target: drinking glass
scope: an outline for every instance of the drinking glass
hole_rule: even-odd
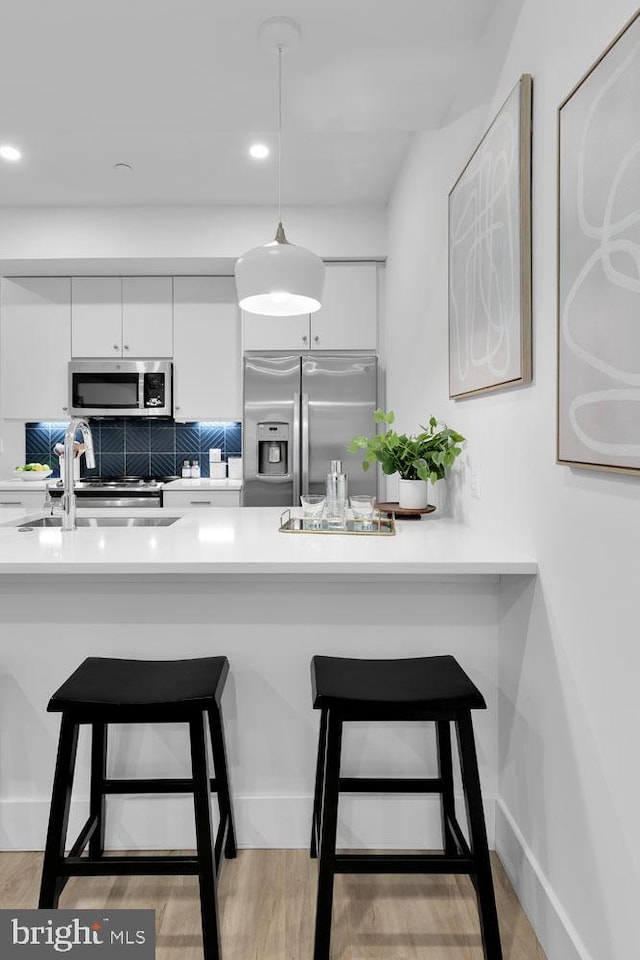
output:
[[[326,497],[322,495],[301,495],[300,499],[302,507],[303,525],[311,527],[319,527],[324,510]]]
[[[363,525],[367,527],[371,526],[373,521],[374,515],[375,497],[371,495],[354,495],[350,497],[351,508],[355,520],[362,521]]]

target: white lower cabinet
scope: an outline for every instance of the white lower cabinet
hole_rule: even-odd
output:
[[[41,511],[44,507],[45,501],[45,492],[41,490],[37,491],[18,491],[0,490],[0,510],[5,509],[17,509],[22,508],[31,512]]]
[[[203,510],[212,507],[237,507],[241,505],[241,490],[196,490],[191,491],[163,491],[163,504],[165,508],[184,510]]]

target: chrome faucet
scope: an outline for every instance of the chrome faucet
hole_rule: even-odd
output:
[[[85,454],[87,467],[91,468],[95,467],[95,460],[92,434],[88,422],[81,418],[74,418],[70,422],[65,434],[64,445],[64,467],[62,509],[62,531],[72,531],[76,529],[76,496],[74,486],[74,443],[76,431],[80,429],[83,437],[83,441],[86,446]]]

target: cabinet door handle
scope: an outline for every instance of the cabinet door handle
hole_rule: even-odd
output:
[[[61,409],[65,412],[67,412],[69,407],[65,406]]]
[[[190,500],[190,504],[193,505],[211,505],[211,500]]]
[[[180,405],[175,405],[175,410],[178,411],[181,409]]]
[[[319,337],[318,335],[315,335],[314,338],[313,337],[315,343],[318,343],[320,338]]]
[[[302,340],[305,344],[308,340],[308,339],[307,335],[303,335],[302,338]]]
[[[129,350],[130,349],[129,345],[125,344],[124,347],[125,350]]]
[[[118,344],[114,344],[113,347],[114,350],[118,350],[120,349]]]
[[[0,501],[0,506],[24,506],[23,502],[21,501]]]

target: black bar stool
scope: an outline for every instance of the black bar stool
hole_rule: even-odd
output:
[[[226,752],[220,701],[229,669],[226,656],[186,660],[146,661],[88,657],[51,697],[47,710],[62,713],[60,734],[38,907],[54,909],[70,876],[157,875],[197,875],[199,879],[204,952],[205,960],[219,960],[221,955],[216,893],[217,876],[223,850],[228,859],[237,855],[229,787]],[[194,793],[197,856],[104,856],[106,795],[110,794],[161,793]],[[180,722],[189,723],[192,779],[108,779],[106,765],[108,723],[155,723]],[[92,725],[90,815],[66,857],[65,848],[80,724]],[[210,791],[216,792],[220,811],[220,821],[214,845],[211,820]],[[212,745],[216,779],[209,778],[206,736],[207,719]],[[88,857],[81,856],[88,844]]]
[[[311,665],[313,707],[321,712],[311,846],[312,858],[320,852],[315,935],[314,960],[329,960],[334,880],[335,873],[436,874],[469,874],[476,890],[485,960],[502,960],[502,955],[471,715],[471,709],[486,709],[484,697],[452,656],[391,660],[364,660],[315,656]],[[339,792],[440,793],[443,840],[443,854],[336,854],[336,840]],[[346,778],[340,776],[341,744],[344,721],[377,721],[398,720],[419,721],[430,720],[436,723],[439,776],[435,778]],[[468,844],[455,815],[451,734],[450,723],[455,723],[470,839]]]

